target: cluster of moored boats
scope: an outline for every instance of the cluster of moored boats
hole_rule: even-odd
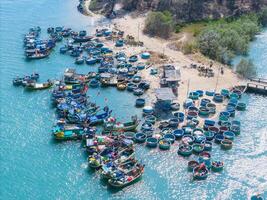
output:
[[[27,59],[41,59],[46,57],[50,55],[51,50],[55,47],[57,39],[56,41],[56,39],[52,37],[48,39],[43,40],[39,38],[41,32],[41,28],[39,27],[32,27],[34,28],[30,28],[29,32],[24,36],[24,41],[25,55]]]
[[[138,180],[142,175],[144,171],[144,165],[139,162],[135,159],[135,151],[133,141],[126,137],[122,132],[129,131],[135,131],[139,122],[136,117],[132,117],[132,121],[125,123],[116,122],[116,119],[111,117],[111,111],[107,106],[102,109],[94,103],[91,102],[86,94],[88,88],[87,81],[90,77],[88,75],[76,74],[75,71],[69,69],[65,72],[63,80],[56,83],[51,96],[52,103],[56,108],[56,113],[58,118],[56,124],[53,129],[53,137],[57,140],[82,140],[87,153],[88,153],[88,164],[90,168],[100,170],[102,178],[107,180],[110,185],[118,188],[126,186]],[[102,128],[102,134],[97,134],[97,130],[101,130]],[[100,125],[100,129],[94,127]],[[75,80],[80,80],[80,82],[73,81]]]
[[[180,106],[176,103],[172,108],[174,110],[172,118],[156,123],[157,119],[153,114],[155,108],[151,107],[145,107],[143,110],[145,121],[141,126],[141,132],[135,134],[135,140],[140,143],[146,143],[146,146],[150,148],[154,148],[158,147],[163,150],[170,149],[172,144],[177,140],[179,141],[179,145],[177,153],[182,156],[187,157],[193,154],[193,153],[199,155],[199,159],[196,161],[189,161],[188,166],[193,172],[194,179],[206,179],[210,169],[216,172],[223,170],[223,162],[219,161],[212,161],[210,152],[214,143],[220,145],[222,150],[228,150],[232,149],[234,138],[240,134],[241,122],[234,119],[236,111],[244,111],[246,108],[246,104],[240,101],[244,89],[236,87],[231,90],[222,89],[220,93],[198,90],[190,93],[188,98],[183,105],[185,111],[183,112],[178,111]],[[216,114],[216,105],[221,103],[227,103],[225,110],[220,112],[217,120],[209,119]]]
[[[18,77],[14,78],[12,82],[14,86],[23,86],[25,89],[30,90],[37,90],[48,89],[48,88],[52,87],[53,83],[51,80],[47,80],[47,82],[42,83],[38,83],[39,75],[38,73],[33,73],[33,74],[22,77]]]

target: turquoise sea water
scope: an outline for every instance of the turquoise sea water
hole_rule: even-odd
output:
[[[50,106],[50,96],[49,91],[44,91],[28,93],[21,88],[13,87],[11,83],[13,77],[17,75],[23,75],[38,71],[41,75],[42,81],[52,78],[60,77],[66,67],[73,66],[73,57],[59,55],[58,50],[60,44],[48,59],[33,61],[29,62],[24,59],[22,42],[23,36],[31,26],[41,26],[45,33],[48,26],[67,26],[78,30],[85,29],[93,31],[95,24],[93,20],[78,13],[76,7],[78,1],[72,0],[22,0],[18,1],[2,0],[0,4],[0,95],[1,99],[0,106],[1,110],[0,127],[1,132],[0,143],[0,199],[128,199],[247,199],[250,194],[258,191],[267,193],[267,111],[267,99],[261,96],[247,95],[243,98],[248,105],[248,111],[238,114],[237,118],[242,122],[242,134],[236,139],[234,148],[228,152],[221,151],[219,147],[215,145],[212,155],[216,159],[220,159],[225,162],[225,170],[219,174],[211,174],[206,181],[198,182],[192,182],[191,174],[187,172],[187,160],[176,155],[177,145],[173,146],[169,152],[164,152],[156,150],[149,150],[142,146],[137,146],[137,157],[143,161],[146,165],[145,173],[141,181],[120,191],[115,191],[108,188],[105,182],[100,181],[99,175],[87,169],[86,157],[79,142],[54,143],[50,133],[55,118],[54,111]],[[101,105],[105,105],[104,98],[108,98],[108,104],[113,110],[116,116],[125,121],[133,114],[140,114],[140,110],[134,108],[134,97],[126,92],[119,92],[115,89],[104,89],[97,97],[98,89],[88,91],[94,101]],[[267,30],[251,45],[250,54],[258,68],[258,71],[267,77]],[[84,72],[94,69],[85,65],[77,67],[77,71]]]

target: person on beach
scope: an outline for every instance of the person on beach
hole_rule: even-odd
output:
[[[220,69],[221,73],[222,76],[224,73],[223,67],[221,67],[221,71]]]

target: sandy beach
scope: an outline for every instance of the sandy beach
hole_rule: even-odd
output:
[[[200,89],[212,91],[216,90],[218,92],[224,88],[230,88],[237,85],[244,83],[244,81],[237,76],[229,67],[213,61],[213,65],[214,77],[206,78],[208,77],[199,76],[199,72],[197,70],[190,67],[192,63],[203,66],[209,66],[211,60],[208,59],[198,54],[192,55],[184,55],[181,51],[177,51],[169,48],[168,44],[172,43],[172,40],[166,40],[159,38],[151,37],[143,33],[145,18],[144,16],[138,17],[133,17],[128,14],[121,18],[117,18],[112,21],[111,29],[118,29],[125,32],[125,36],[130,35],[134,37],[136,41],[140,41],[144,43],[143,47],[139,46],[132,46],[126,45],[122,48],[113,48],[115,52],[120,51],[124,51],[128,56],[138,54],[145,51],[154,52],[158,54],[164,54],[167,58],[164,60],[155,60],[149,61],[153,68],[158,68],[160,72],[161,66],[164,64],[169,64],[173,65],[178,69],[180,69],[181,75],[181,79],[180,86],[178,90],[178,95],[177,100],[181,103],[186,99],[188,91],[192,91]],[[154,89],[159,87],[160,73],[159,74],[156,76],[152,76],[149,74],[149,70],[142,71],[142,75],[145,79],[150,81],[151,85],[151,89],[149,95],[153,102],[154,98],[155,100],[153,93]],[[220,73],[220,69],[223,65],[224,69],[224,73],[222,74]],[[111,43],[107,45],[111,47],[115,45]],[[141,62],[146,62],[145,60],[141,60]]]

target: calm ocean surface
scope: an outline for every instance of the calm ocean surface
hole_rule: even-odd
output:
[[[11,83],[14,76],[29,74],[37,70],[41,76],[41,81],[62,76],[65,67],[73,67],[73,57],[59,55],[59,44],[48,59],[33,61],[29,62],[24,59],[22,42],[24,34],[33,26],[41,26],[44,37],[47,26],[65,26],[80,30],[85,29],[93,31],[95,24],[93,20],[78,13],[76,9],[78,0],[18,0],[1,0],[0,5],[0,106],[1,110],[0,123],[1,136],[0,141],[0,199],[6,200],[13,199],[39,199],[150,199],[247,199],[250,194],[258,191],[267,193],[267,99],[261,96],[245,95],[242,100],[248,104],[247,112],[239,113],[237,117],[242,123],[242,134],[236,138],[233,149],[227,152],[221,151],[219,147],[215,145],[212,154],[213,158],[225,161],[225,170],[219,174],[211,173],[207,180],[199,182],[192,182],[191,174],[187,172],[187,160],[177,155],[177,145],[167,152],[155,150],[149,150],[142,146],[137,146],[137,157],[146,164],[145,173],[141,181],[120,191],[114,191],[108,188],[105,182],[100,181],[99,175],[87,169],[86,157],[79,142],[71,142],[57,143],[53,142],[50,131],[55,118],[54,111],[50,106],[50,91],[26,92],[21,88],[13,87]],[[97,97],[98,89],[89,89],[91,99],[101,105],[105,105],[104,98],[108,98],[108,104],[113,110],[114,114],[122,120],[128,120],[132,114],[141,115],[140,111],[133,106],[135,97],[126,92],[119,92],[115,89],[103,89]],[[262,76],[267,78],[267,30],[251,45],[250,55]],[[78,72],[87,72],[95,69],[86,65],[77,67]]]

